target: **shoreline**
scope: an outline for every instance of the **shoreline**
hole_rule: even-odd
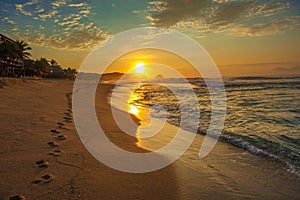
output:
[[[23,195],[27,199],[131,199],[243,199],[297,199],[300,194],[298,190],[300,183],[300,179],[281,169],[280,164],[252,155],[244,150],[223,142],[218,142],[211,153],[203,159],[199,160],[198,153],[204,136],[198,135],[189,149],[181,158],[169,166],[160,170],[143,174],[132,174],[117,171],[106,166],[92,157],[83,145],[78,136],[72,119],[70,93],[74,82],[65,80],[42,80],[36,81],[26,80],[27,83],[8,86],[0,89],[0,99],[5,103],[0,105],[0,157],[1,161],[0,168],[0,199],[6,199],[15,195]],[[136,140],[119,130],[112,121],[112,117],[109,113],[111,108],[106,99],[112,86],[105,85],[98,88],[96,100],[97,115],[100,122],[104,127],[109,138],[117,145],[126,150],[140,152],[146,151],[136,146]],[[176,127],[168,123],[163,131],[165,139],[160,141],[158,137],[148,142],[152,144],[161,144],[171,138]],[[58,145],[52,147],[50,142]],[[120,111],[120,114],[129,114]]]
[[[265,159],[269,159],[271,161],[278,162],[278,164],[283,164],[282,168],[293,175],[294,175],[300,178],[300,176],[299,167],[291,162],[282,159],[274,154],[268,152],[250,143],[246,140],[241,138],[235,138],[227,134],[222,133],[219,138],[217,142],[222,142],[233,146],[240,149],[245,150],[251,154]],[[151,121],[148,117],[149,113],[148,108],[143,106],[136,115],[131,114],[129,111],[127,111],[131,116],[137,118],[137,120],[141,122],[141,126],[146,125]],[[194,132],[191,134],[197,134],[201,136],[205,137],[204,131],[203,133],[202,130],[198,129],[198,133],[194,133]],[[170,122],[169,123],[167,119],[167,123],[176,127],[180,128],[178,124]],[[109,98],[108,102],[111,102],[112,95],[109,95],[110,98]],[[109,85],[114,86],[114,84],[106,83],[105,84]],[[161,147],[168,143],[166,141],[165,144],[159,145]],[[126,112],[126,110],[122,108],[122,111]],[[147,149],[151,151],[151,147]],[[185,130],[186,131],[190,132],[188,131],[190,130]],[[163,140],[162,137],[161,140]]]

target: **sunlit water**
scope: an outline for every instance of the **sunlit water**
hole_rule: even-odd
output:
[[[299,174],[300,160],[300,77],[249,77],[247,78],[230,78],[224,79],[227,99],[227,115],[224,130],[220,139],[246,149],[250,152],[254,154],[271,158],[286,163],[289,169],[295,173]],[[158,84],[147,84],[138,86],[135,84],[123,84],[118,94],[114,94],[113,98],[119,102],[115,106],[121,109],[130,109],[137,114],[137,109],[152,108],[152,112],[151,117],[160,118],[167,116],[167,121],[173,125],[180,126],[180,116],[189,114],[189,116],[193,115],[194,106],[180,110],[179,102],[176,95],[180,95],[189,101],[189,93],[184,88],[180,80],[174,81],[169,80],[167,86],[176,92],[172,93],[169,89]],[[210,97],[206,85],[202,80],[194,79],[190,79],[199,102],[200,114],[200,124],[197,132],[200,134],[205,134],[210,121]],[[136,88],[129,101],[122,99],[122,93],[129,89]],[[188,130],[192,127],[198,126],[196,124],[189,123],[181,125],[181,128]],[[196,111],[194,117],[199,117]],[[153,106],[158,104],[162,106]]]

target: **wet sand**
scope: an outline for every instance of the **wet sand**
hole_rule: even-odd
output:
[[[134,174],[117,171],[106,166],[92,157],[82,144],[78,136],[73,122],[71,101],[73,82],[64,80],[7,80],[1,81],[0,96],[1,101],[0,110],[0,199],[7,199],[16,195],[21,195],[28,199],[225,199],[298,199],[300,195],[299,187],[300,183],[299,178],[284,170],[281,164],[266,159],[251,155],[243,150],[225,143],[218,142],[214,149],[206,158],[199,160],[198,153],[203,137],[197,135],[196,139],[189,150],[175,163],[158,171],[141,174]],[[135,152],[148,152],[136,145],[137,139],[124,134],[116,125],[111,114],[110,105],[106,102],[113,85],[102,85],[98,90],[96,100],[97,116],[108,137],[117,145],[124,149]],[[155,138],[147,142],[160,144],[172,137],[172,133],[176,127],[166,124],[163,138]],[[147,147],[146,143],[142,144]]]

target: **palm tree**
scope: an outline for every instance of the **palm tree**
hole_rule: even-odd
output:
[[[31,54],[27,51],[29,51],[33,49],[29,46],[28,45],[26,42],[22,41],[16,41],[17,49],[17,53],[19,58],[23,61],[30,58]]]
[[[28,51],[32,50],[32,49],[26,42],[22,41],[16,41],[17,50],[16,52],[18,56],[17,61],[20,59],[22,61],[23,65],[23,74],[24,76],[27,70],[28,70],[26,66],[24,65],[24,61],[29,59],[31,55]]]
[[[52,69],[50,63],[49,65],[49,61],[45,58],[41,58],[35,61],[36,68],[37,68],[39,72],[42,77],[46,77],[48,78],[50,77],[52,73]]]
[[[58,66],[58,64],[56,60],[52,59],[49,61],[49,62],[51,66],[51,67]]]

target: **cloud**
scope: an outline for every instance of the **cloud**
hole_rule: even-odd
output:
[[[252,1],[249,1],[245,2],[230,4],[222,4],[211,9],[211,13],[205,22],[209,25],[214,29],[221,26],[227,25],[231,23],[235,22],[248,13],[246,12],[254,6],[254,5]]]
[[[68,27],[72,27],[76,25],[79,25],[79,22],[75,20],[69,20],[71,21],[67,21],[58,23],[61,27],[62,26],[68,25]]]
[[[55,48],[57,49],[80,50],[90,50],[98,44],[107,39],[110,35],[99,28],[93,23],[89,21],[88,16],[91,10],[91,8],[86,2],[74,0],[60,0],[48,1],[32,0],[21,4],[21,3],[15,5],[16,11],[28,17],[26,24],[18,24],[18,27],[11,27],[10,30],[13,31],[14,37],[27,41],[30,45],[35,45]],[[5,16],[1,21],[12,24],[16,24],[13,20]],[[47,21],[47,26],[44,26],[44,21]]]
[[[35,13],[36,12],[37,13],[41,13],[45,11],[45,9],[41,8],[40,9],[36,9]]]
[[[26,16],[31,16],[33,15],[32,12],[31,12],[24,8],[29,7],[38,3],[40,1],[38,0],[31,0],[33,1],[29,1],[23,4],[16,4],[15,6],[16,10],[17,10],[22,14]]]
[[[59,12],[57,10],[53,10],[47,13],[41,14],[38,15],[41,20],[43,21],[47,18],[51,18],[57,14]]]
[[[34,38],[28,38],[30,42],[36,43],[40,45],[46,46],[50,46],[57,49],[80,50],[90,50],[95,47],[100,43],[107,39],[110,35],[98,28],[91,22],[79,22],[81,16],[76,14],[71,16],[64,18],[64,21],[57,23],[61,26],[64,26],[63,32],[58,33],[47,36],[43,36],[43,43],[38,43],[41,41]]]
[[[207,0],[200,1],[196,0],[166,0],[162,1],[153,1],[148,4],[153,5],[152,12],[154,13],[147,17],[153,21],[156,26],[170,27],[175,25],[183,21],[192,21],[201,19],[205,23],[210,26],[219,26],[227,24],[232,22],[238,19],[247,14],[247,10],[253,7],[254,1],[243,1],[236,3],[223,3],[226,2],[234,2],[232,1],[216,1],[214,2]],[[158,5],[163,9],[156,9]]]
[[[72,7],[82,7],[86,5],[83,3],[78,3],[76,4],[70,4],[67,6]]]
[[[167,2],[159,1],[154,1],[147,3],[152,6],[152,10],[155,11],[161,12],[162,11],[166,9],[168,4]]]
[[[10,30],[13,31],[18,31],[19,29],[19,27],[14,27]]]
[[[17,10],[22,14],[28,16],[32,16],[32,13],[28,11],[25,11],[23,5],[21,4],[17,4],[15,5],[16,9]]]
[[[170,28],[186,32],[199,33],[203,38],[203,34],[213,33],[228,32],[228,33],[243,36],[261,36],[281,33],[286,30],[292,30],[299,25],[299,15],[291,17],[288,11],[291,7],[288,1],[279,1],[266,2],[254,0],[243,1],[241,0],[217,0],[209,1],[205,0],[201,1],[195,0],[164,0],[160,1],[151,1],[148,5],[152,8],[151,12],[147,17],[151,26]],[[269,16],[273,16],[281,14],[281,16],[275,18]]]
[[[282,19],[277,19],[267,23],[256,24],[248,26],[243,25],[238,27],[233,28],[231,31],[232,33],[243,36],[260,36],[276,34],[283,32],[283,31],[292,30],[297,26],[300,24],[300,16],[292,16],[290,17],[286,17]]]
[[[66,0],[59,0],[55,1],[51,3],[54,8],[57,8],[62,6],[66,4]]]
[[[49,47],[50,46],[54,48],[64,50],[62,49],[75,50],[90,50],[90,49],[95,47],[101,42],[105,40],[109,36],[99,29],[96,28],[90,25],[85,25],[87,26],[84,26],[80,29],[71,32],[69,31],[67,32],[63,35],[59,34],[55,34],[48,36],[44,34],[38,33],[34,35],[36,36],[32,36],[32,34],[27,34],[26,36],[22,36],[22,39],[25,39],[30,44],[34,44],[36,45]]]
[[[259,15],[270,16],[278,13],[279,12],[283,11],[291,7],[289,2],[269,2],[262,5],[260,5],[253,9],[253,15]]]
[[[84,15],[85,16],[90,13],[90,9],[83,9],[85,10],[81,10],[79,13]]]
[[[15,24],[17,23],[8,17],[6,17],[1,20],[1,21],[5,22],[9,24]]]
[[[182,20],[195,16],[199,16],[199,12],[208,6],[210,1],[208,0],[201,0],[203,1],[195,0],[167,0],[163,1],[153,1],[148,4],[153,6],[152,10],[154,13],[147,17],[153,21],[154,22],[156,26],[163,27],[169,27],[181,21]]]
[[[109,37],[109,35],[105,33],[91,24],[86,24],[85,26],[79,27],[72,31],[68,30],[66,32],[48,35],[39,31],[29,30],[29,29],[25,31],[21,34],[16,28],[15,37],[17,39],[21,39],[27,41],[31,45],[36,45],[41,46],[50,47],[61,50],[66,50],[64,49],[78,51],[84,50],[85,51],[90,50],[98,45]]]

